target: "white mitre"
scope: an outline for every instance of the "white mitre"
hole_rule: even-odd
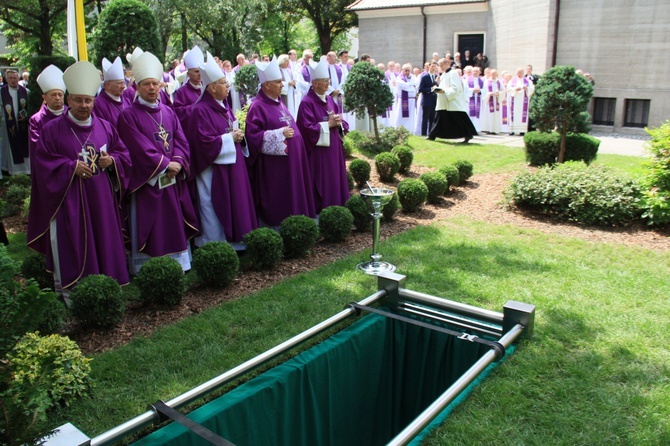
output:
[[[203,53],[201,49],[196,45],[183,56],[184,66],[189,69],[199,68],[199,65],[205,62]]]
[[[66,86],[63,80],[63,74],[62,70],[54,65],[49,65],[43,70],[37,78],[37,82],[43,93],[53,90],[60,90],[64,93],[66,90]]]
[[[126,59],[128,63],[132,66],[134,62],[134,60],[138,58],[139,56],[143,54],[143,50],[141,48],[137,47],[132,51],[134,52],[126,54]]]
[[[100,86],[100,74],[97,68],[91,63],[87,61],[79,61],[67,68],[63,75],[63,80],[70,95],[83,95],[95,97]]]
[[[313,59],[309,61],[309,65],[308,69],[310,74],[310,78],[312,81],[318,79],[325,79],[329,78],[329,65],[326,57],[321,57],[318,63],[313,60]]]
[[[113,63],[104,57],[102,61],[103,81],[113,81],[124,80],[124,72],[122,62],[120,57],[116,57]]]
[[[282,76],[280,68],[278,64],[276,56],[273,56],[272,62],[256,62],[255,65],[258,75],[260,84],[270,81],[275,81],[283,78]]]
[[[216,82],[221,79],[225,78],[225,74],[218,65],[215,60],[213,56],[207,51],[207,62],[199,65],[201,76],[201,80],[204,88],[205,87],[212,82]]]
[[[148,78],[159,80],[157,81],[162,81],[163,77],[163,67],[161,62],[156,56],[149,52],[143,52],[143,54],[133,61],[133,75],[137,84]]]

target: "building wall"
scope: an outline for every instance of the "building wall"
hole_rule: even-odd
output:
[[[592,74],[595,80],[594,97],[616,98],[615,127],[593,127],[597,130],[632,133],[644,133],[641,129],[623,127],[625,99],[650,99],[649,126],[655,127],[670,118],[670,86],[666,80],[670,62],[666,54],[670,40],[670,2],[643,0],[593,0],[589,2],[578,0],[561,0],[559,23],[557,64],[574,66]]]

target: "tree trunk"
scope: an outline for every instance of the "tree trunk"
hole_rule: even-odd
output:
[[[40,14],[39,33],[40,54],[46,56],[53,56],[53,45],[51,35],[51,22],[49,19],[50,11],[49,7],[44,0],[40,1],[41,10]]]
[[[374,114],[372,120],[373,118],[373,124],[376,142],[379,143],[380,143],[380,138],[378,126],[377,121],[377,116],[378,115]]]
[[[567,126],[564,122],[561,126],[561,133],[560,131],[561,138],[560,147],[558,157],[558,163],[563,163],[565,158],[566,144],[566,140]]]
[[[186,19],[186,15],[183,13],[181,13],[181,38],[182,50],[182,54],[188,50],[187,31]]]

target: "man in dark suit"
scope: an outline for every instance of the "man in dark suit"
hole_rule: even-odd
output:
[[[435,112],[437,96],[432,90],[433,86],[437,85],[436,80],[436,76],[437,64],[434,62],[430,62],[428,73],[427,73],[421,77],[418,91],[422,94],[422,111],[421,134],[422,136],[426,136],[431,130],[435,117]]]

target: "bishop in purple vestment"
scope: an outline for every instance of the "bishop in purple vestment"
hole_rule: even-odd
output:
[[[190,254],[188,240],[198,234],[196,214],[187,187],[186,180],[190,166],[190,157],[188,144],[174,111],[159,101],[160,83],[162,76],[162,66],[156,57],[146,51],[132,64],[137,85],[138,96],[132,106],[124,110],[119,117],[117,127],[120,136],[129,150],[133,164],[129,187],[132,249],[131,258],[131,273],[136,274],[149,257],[170,255],[179,262],[184,270],[190,269]]]
[[[328,74],[326,61],[323,57],[321,62],[317,64],[310,60],[311,81],[312,87],[300,104],[297,121],[300,132],[303,136],[308,153],[310,172],[313,183],[313,190],[316,212],[320,213],[324,208],[335,205],[343,206],[350,197],[342,141],[344,133],[348,131],[349,126],[341,117],[339,107],[333,98],[326,94],[329,86]]]
[[[261,89],[249,108],[246,121],[246,136],[250,154],[248,161],[257,215],[264,224],[277,227],[286,218],[292,215],[304,215],[315,218],[316,214],[313,200],[312,185],[304,142],[296,123],[280,98],[283,85],[280,70],[275,60],[269,63],[259,62],[257,66]]]
[[[47,256],[47,269],[54,272],[56,291],[65,295],[81,279],[91,274],[104,274],[113,278],[121,285],[128,284],[128,277],[119,207],[121,198],[127,186],[131,164],[128,152],[114,128],[107,122],[91,115],[95,93],[99,84],[98,70],[88,62],[79,62],[69,68],[64,76],[70,94],[68,98],[69,108],[66,113],[44,125],[35,152],[33,177],[27,238],[29,247]]]
[[[240,144],[245,134],[240,130],[234,115],[227,105],[229,87],[225,75],[208,53],[207,65],[201,66],[202,78],[205,90],[201,99],[192,107],[187,133],[192,161],[191,176],[195,177],[201,228],[201,236],[196,239],[196,245],[200,246],[210,241],[228,241],[235,249],[243,249],[242,238],[249,232],[258,227],[258,223],[245,160],[249,152]]]
[[[183,130],[186,132],[192,107],[200,97],[202,92],[202,82],[199,64],[204,63],[204,57],[200,48],[196,45],[184,55],[184,63],[187,70],[187,79],[180,88],[177,89],[174,94],[174,110],[179,120]]]

